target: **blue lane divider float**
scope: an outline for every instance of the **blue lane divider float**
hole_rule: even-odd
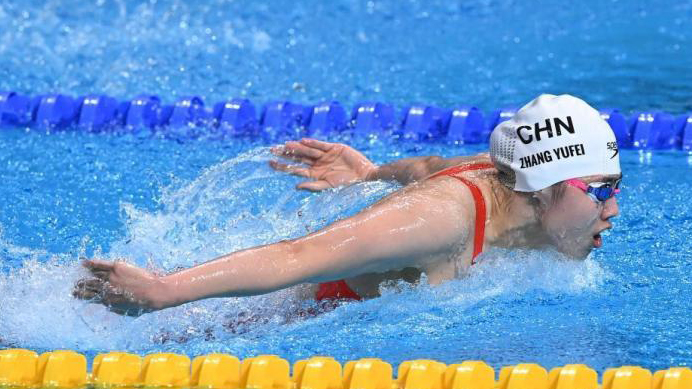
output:
[[[329,102],[324,102],[313,106],[310,115],[310,119],[308,127],[308,135],[318,137],[340,132],[347,126],[347,120],[346,109],[337,102],[331,101]]]
[[[351,119],[354,133],[362,135],[373,135],[385,131],[394,129],[395,125],[395,117],[393,105],[377,102],[363,102],[357,104],[353,107]]]
[[[119,108],[120,103],[112,97],[100,95],[94,95],[92,96],[85,96],[81,101],[81,107],[79,110],[79,115],[77,121],[78,126],[87,130],[100,130],[107,125],[122,121],[122,114]]]
[[[414,104],[404,109],[402,113],[403,120],[400,129],[397,133],[405,137],[419,140],[432,139],[439,139],[445,137],[447,133],[452,112],[451,111],[432,106],[428,106],[421,104]]]
[[[33,100],[37,106],[36,111],[33,118],[35,123],[40,126],[58,128],[65,127],[74,123],[74,120],[78,113],[79,109],[78,101],[69,96],[58,94],[52,95],[38,96]]]
[[[677,130],[682,134],[681,145],[681,149],[688,151],[692,151],[692,114],[679,116],[675,123],[676,132]]]
[[[173,104],[164,104],[158,96],[143,94],[125,102],[106,95],[88,95],[75,98],[64,94],[54,94],[27,96],[11,91],[0,92],[0,125],[31,126],[55,129],[71,127],[86,131],[97,132],[114,130],[157,129],[177,135],[188,136],[208,131],[229,136],[261,136],[267,139],[297,138],[304,136],[323,137],[331,134],[346,133],[369,136],[391,136],[422,141],[434,140],[468,144],[487,143],[491,130],[500,123],[511,118],[516,112],[516,107],[507,107],[484,113],[475,106],[461,105],[449,109],[423,104],[412,104],[405,107],[397,118],[393,105],[380,102],[361,102],[354,105],[349,116],[345,107],[336,101],[327,101],[312,105],[299,104],[288,101],[274,101],[262,105],[260,110],[248,99],[234,98],[208,106],[199,95],[182,97]],[[616,109],[603,109],[600,114],[612,127],[620,147],[625,149],[668,150],[678,149],[692,151],[692,112],[676,116],[662,112],[637,112],[629,116]]]
[[[513,117],[516,112],[519,109],[515,107],[504,107],[506,108],[498,109],[493,111],[488,115],[487,130],[490,132],[499,124]]]
[[[126,111],[124,125],[128,128],[136,128],[140,127],[153,128],[161,124],[160,111],[161,102],[158,96],[152,95],[140,95],[126,104],[124,111]]]
[[[232,135],[252,135],[253,130],[257,128],[256,111],[255,107],[248,99],[232,99],[225,102],[217,103],[214,107],[213,115],[219,127]]]
[[[172,106],[164,106],[162,114],[163,122],[164,123],[174,127],[184,127],[190,125],[202,125],[208,120],[209,116],[205,108],[203,100],[197,96],[182,97]]]
[[[284,137],[301,137],[307,135],[304,129],[308,127],[311,110],[312,108],[286,101],[279,101],[265,104],[261,115],[260,124],[264,134],[269,138]]]
[[[32,119],[32,103],[30,97],[19,95],[13,92],[0,92],[0,122],[21,125],[31,123]]]
[[[630,132],[632,135],[632,145],[634,148],[663,150],[668,149],[681,149],[684,136],[685,126],[683,125],[687,118],[685,116],[679,117],[677,121],[673,115],[656,111],[655,113],[636,113],[630,120]]]
[[[457,141],[467,143],[478,143],[487,142],[490,133],[485,124],[482,112],[475,107],[463,106],[454,109],[452,112],[447,134],[447,139],[451,141]]]
[[[620,148],[632,148],[632,135],[630,131],[630,127],[627,122],[627,118],[617,109],[606,109],[601,111],[601,117],[609,123],[615,134]]]

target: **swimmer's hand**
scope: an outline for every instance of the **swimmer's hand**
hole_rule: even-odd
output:
[[[121,315],[137,316],[147,312],[165,308],[166,302],[165,286],[160,277],[145,270],[121,261],[87,260],[82,263],[89,271],[92,277],[82,279],[77,282],[73,291],[73,297],[103,304],[110,310]]]
[[[278,161],[270,161],[270,166],[274,169],[296,175],[313,179],[315,181],[306,181],[297,185],[297,189],[304,189],[312,191],[320,191],[325,189],[348,185],[356,182],[369,180],[377,172],[377,167],[361,153],[347,145],[338,143],[331,143],[305,138],[298,142],[294,141],[287,142],[282,146],[272,147],[272,153],[280,157],[308,165],[306,166],[284,164]]]

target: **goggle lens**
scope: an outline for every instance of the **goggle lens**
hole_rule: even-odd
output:
[[[603,202],[611,198],[616,194],[620,192],[619,186],[621,182],[621,178],[613,183],[592,183],[588,185],[587,193],[591,194],[599,200]]]

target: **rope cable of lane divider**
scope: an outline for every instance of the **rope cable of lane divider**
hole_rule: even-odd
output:
[[[126,132],[144,128],[165,130],[174,133],[176,129],[195,127],[220,135],[261,137],[268,140],[303,136],[322,137],[346,132],[356,135],[380,135],[424,141],[443,141],[467,144],[487,143],[493,127],[515,115],[516,108],[510,107],[483,112],[475,106],[463,105],[446,108],[423,104],[406,105],[397,116],[393,105],[379,102],[362,102],[354,105],[349,115],[343,105],[336,101],[328,101],[315,104],[299,104],[287,101],[274,101],[263,104],[259,109],[248,99],[235,97],[208,107],[200,96],[182,97],[172,104],[166,104],[156,95],[143,94],[129,100],[120,101],[110,96],[96,94],[74,97],[62,94],[27,96],[10,91],[0,92],[0,125],[58,129],[72,127],[85,131],[96,132],[117,130]],[[601,114],[615,132],[619,149],[680,150],[692,151],[692,113],[677,115],[661,112],[636,112],[629,116],[616,109],[603,109]]]
[[[483,361],[465,361],[448,365],[439,361],[422,359],[404,361],[398,367],[395,379],[392,365],[378,358],[366,358],[346,362],[343,366],[335,359],[324,355],[297,361],[291,366],[287,360],[275,355],[262,355],[241,360],[233,355],[217,353],[199,356],[192,359],[185,355],[170,353],[157,353],[144,356],[122,352],[111,352],[99,354],[93,359],[91,373],[87,372],[87,359],[83,354],[68,350],[47,352],[40,355],[33,351],[24,349],[0,349],[0,386],[27,387],[46,386],[70,389],[83,387],[87,385],[98,387],[129,386],[162,387],[204,387],[210,389],[238,389],[242,388],[271,389],[298,389],[307,388],[342,389],[406,389],[410,388],[469,389],[546,389],[550,388],[577,389],[596,389],[600,383],[596,370],[582,364],[571,364],[548,370],[536,363],[521,363],[501,368],[497,382],[495,370]],[[692,386],[692,370],[688,367],[675,367],[654,372],[638,366],[624,366],[605,370],[601,377],[603,389],[625,388],[688,389]]]

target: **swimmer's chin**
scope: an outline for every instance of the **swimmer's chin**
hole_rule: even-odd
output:
[[[586,260],[595,249],[600,249],[603,245],[603,239],[600,233],[574,242],[569,242],[573,244],[555,247],[557,251],[565,257],[565,259],[581,261]]]
[[[565,260],[580,261],[584,261],[589,257],[591,253],[596,247],[592,245],[588,245],[587,247],[579,248],[557,248],[557,252],[562,255]]]

